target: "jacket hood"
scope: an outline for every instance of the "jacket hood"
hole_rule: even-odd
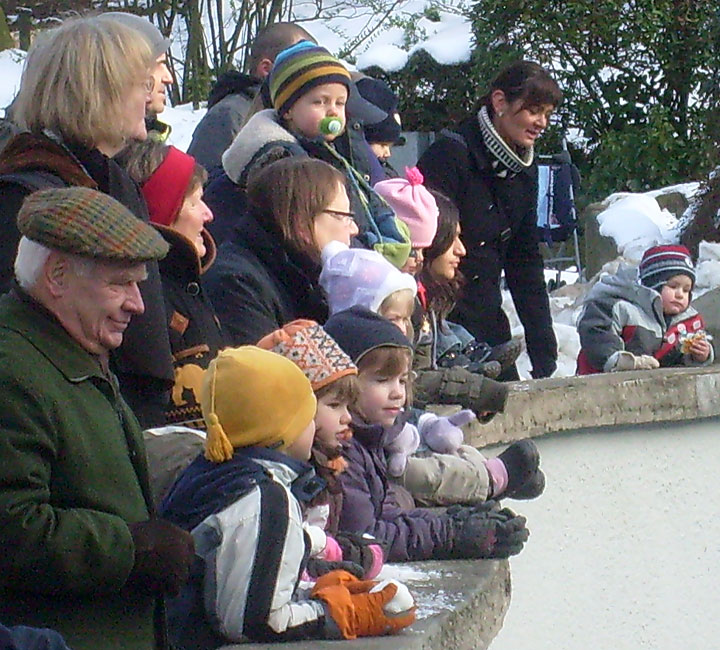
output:
[[[212,463],[199,454],[180,476],[160,505],[159,514],[173,523],[189,531],[193,529],[209,516],[220,512],[262,483],[277,480],[292,489],[294,495],[301,501],[306,501],[325,487],[324,481],[316,476],[311,465],[293,459],[278,451],[257,447],[237,448],[232,458],[225,463]]]
[[[208,97],[207,108],[208,110],[227,96],[235,94],[242,94],[252,101],[260,87],[261,80],[255,77],[234,70],[230,70],[220,75],[211,89]]]
[[[613,302],[619,300],[625,300],[637,304],[648,313],[654,313],[663,320],[660,294],[656,291],[640,284],[638,280],[636,268],[622,263],[616,274],[604,274],[588,293],[586,300],[597,300],[607,302]]]
[[[262,147],[271,142],[277,141],[300,146],[298,140],[286,129],[282,126],[274,109],[267,109],[254,114],[238,134],[233,142],[222,156],[222,167],[230,179],[237,184],[241,184],[241,179],[245,170]]]

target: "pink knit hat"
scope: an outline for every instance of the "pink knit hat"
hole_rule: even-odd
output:
[[[381,181],[374,186],[374,190],[385,199],[395,212],[398,218],[408,225],[411,235],[412,248],[426,248],[431,245],[437,231],[437,223],[439,210],[435,199],[423,184],[424,179],[418,167],[409,168],[405,167],[405,171],[407,179],[397,178]]]

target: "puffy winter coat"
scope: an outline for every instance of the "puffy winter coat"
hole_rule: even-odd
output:
[[[451,552],[456,528],[449,516],[418,508],[410,510],[400,509],[394,496],[387,475],[387,461],[384,447],[399,430],[398,426],[385,429],[380,426],[366,426],[354,420],[352,440],[344,444],[348,466],[340,476],[343,489],[343,505],[339,528],[350,532],[369,533],[386,546],[386,561],[395,562],[447,558]]]
[[[496,175],[491,165],[492,159],[482,138],[477,118],[473,117],[462,124],[458,130],[459,138],[447,136],[437,139],[421,157],[418,163],[428,186],[442,192],[454,201],[460,212],[463,239],[467,249],[467,255],[460,264],[467,281],[462,296],[453,314],[453,319],[465,327],[478,340],[494,345],[510,340],[511,334],[508,320],[502,309],[501,274],[503,270],[521,322],[523,326],[534,378],[550,376],[556,368],[557,346],[553,330],[536,225],[537,175],[536,164],[517,174],[501,178]]]
[[[127,524],[148,520],[151,502],[143,442],[139,424],[120,395],[115,377],[104,374],[96,357],[85,351],[47,310],[25,294],[15,291],[0,298],[0,457],[0,574],[0,619],[6,624],[48,627],[61,633],[72,650],[150,650],[157,647],[156,634],[165,630],[154,618],[155,600],[125,585],[134,563],[135,547]]]
[[[310,540],[304,531],[301,502],[311,498],[323,487],[310,466],[273,450],[251,447],[236,450],[232,459],[224,463],[211,463],[201,456],[195,459],[178,480],[162,504],[161,515],[191,532],[195,540],[198,561],[189,582],[179,597],[169,602],[170,635],[177,647],[191,649],[217,647],[229,641],[240,642],[244,637],[257,641],[284,641],[306,638],[322,638],[327,636],[324,607],[320,601],[306,599],[295,590],[311,549]]]
[[[14,260],[20,235],[16,225],[17,214],[26,196],[33,191],[50,187],[81,186],[90,187],[110,195],[124,205],[139,218],[148,221],[147,207],[137,186],[122,168],[99,151],[57,141],[43,135],[23,133],[14,138],[0,154],[0,225],[3,235],[0,239],[0,291],[8,291],[12,282]],[[124,334],[123,344],[111,355],[123,395],[144,427],[163,425],[168,392],[173,385],[173,368],[162,297],[162,289],[157,262],[147,262],[148,278],[139,285],[145,308],[143,314],[134,316]]]
[[[639,283],[637,279],[637,269],[629,267],[622,267],[616,275],[605,275],[593,287],[586,298],[578,324],[581,348],[578,358],[577,374],[583,375],[609,371],[614,367],[620,352],[626,350],[635,355],[653,355],[663,367],[686,365],[706,365],[712,363],[714,359],[713,349],[705,362],[695,362],[690,355],[681,353],[679,340],[683,335],[705,329],[703,317],[691,306],[680,314],[669,316],[663,315],[662,298],[658,292]]]
[[[328,313],[324,295],[318,283],[320,266],[283,246],[281,233],[270,233],[251,215],[245,215],[236,226],[231,239],[220,246],[216,262],[204,276],[204,283],[215,309],[228,342],[233,345],[254,344],[265,335],[298,318],[305,318],[323,322],[327,319]]]
[[[159,264],[165,304],[166,318],[174,364],[175,380],[166,414],[168,424],[184,424],[191,427],[204,428],[200,404],[200,392],[203,373],[211,361],[226,344],[219,322],[212,305],[201,283],[201,277],[213,264],[216,254],[215,245],[209,233],[203,231],[206,253],[203,259],[199,259],[194,244],[181,234],[169,228],[155,225],[171,247],[167,255]]]

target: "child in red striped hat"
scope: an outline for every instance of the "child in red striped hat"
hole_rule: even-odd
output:
[[[581,347],[578,362],[577,374],[591,374],[601,372],[650,369],[661,367],[711,364],[714,358],[714,352],[706,332],[703,318],[690,304],[695,281],[695,271],[688,248],[677,245],[660,245],[648,249],[644,254],[638,269],[622,267],[615,276],[603,276],[588,294],[578,325]]]

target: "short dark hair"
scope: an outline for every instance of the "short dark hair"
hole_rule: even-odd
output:
[[[248,61],[249,72],[253,75],[260,61],[266,58],[274,62],[275,58],[280,52],[301,40],[308,40],[316,44],[316,39],[302,27],[292,22],[277,22],[267,26],[258,33],[251,46]]]
[[[530,61],[520,60],[512,63],[500,71],[491,83],[489,92],[480,99],[478,108],[483,105],[488,107],[491,117],[493,113],[491,96],[494,91],[499,90],[503,92],[509,104],[520,99],[524,100],[520,109],[548,105],[557,107],[562,100],[562,92],[557,83],[551,76],[549,72],[537,63]]]

